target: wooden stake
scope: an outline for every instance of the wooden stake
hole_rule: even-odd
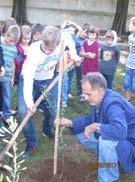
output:
[[[59,73],[58,88],[58,93],[57,106],[57,110],[56,119],[60,118],[60,111],[61,99],[62,87],[62,83],[63,69],[64,63],[63,65],[64,57],[64,42],[62,39],[61,44],[61,52],[60,56],[59,69]],[[57,173],[57,166],[58,150],[58,140],[59,130],[59,126],[56,126],[55,129],[55,139],[54,154],[54,170],[53,172],[55,176]]]

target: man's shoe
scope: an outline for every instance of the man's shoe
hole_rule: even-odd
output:
[[[26,158],[33,154],[37,152],[38,150],[36,146],[29,146],[27,147],[26,148],[26,149],[22,155],[21,156],[22,158]]]
[[[48,137],[50,139],[54,139],[54,133],[47,134],[43,132],[42,131],[42,135],[45,137]]]

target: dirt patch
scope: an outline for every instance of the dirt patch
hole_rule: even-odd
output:
[[[89,166],[89,164],[85,161],[83,161],[83,160],[78,163],[74,161],[70,158],[65,157],[58,160],[58,167],[57,174],[55,177],[53,174],[53,160],[51,159],[46,159],[39,162],[33,163],[29,163],[28,168],[28,170],[24,173],[23,174],[21,178],[24,176],[27,176],[27,180],[35,182],[83,182],[88,182],[92,181],[92,182],[96,181],[96,178],[95,171],[90,171]],[[35,169],[35,173],[31,172]]]

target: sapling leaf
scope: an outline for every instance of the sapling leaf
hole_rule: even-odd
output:
[[[5,153],[10,157],[13,158],[14,157],[11,153],[6,151]]]
[[[7,139],[3,139],[3,143],[4,142],[9,144],[10,143]]]
[[[27,167],[24,167],[20,170],[23,171],[27,169]]]
[[[9,167],[11,166],[5,165],[4,164],[4,169],[5,169],[9,171],[13,171],[13,168]]]
[[[7,133],[12,134],[7,128],[3,127],[2,126],[2,130],[3,130]]]
[[[25,160],[22,160],[17,163],[20,164],[21,164],[25,162]]]

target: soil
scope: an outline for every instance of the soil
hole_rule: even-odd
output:
[[[58,160],[58,166],[57,175],[54,176],[53,173],[53,160],[51,159],[47,159],[40,161],[37,163],[33,163],[29,164],[28,169],[23,174],[23,176],[27,176],[29,182],[91,182],[89,181],[93,182],[96,181],[96,177],[95,170],[90,170],[88,162],[84,161],[83,160],[78,163],[74,161],[73,160],[73,159],[66,157],[63,158]],[[33,169],[36,168],[36,173],[34,174],[30,172],[30,169]]]

